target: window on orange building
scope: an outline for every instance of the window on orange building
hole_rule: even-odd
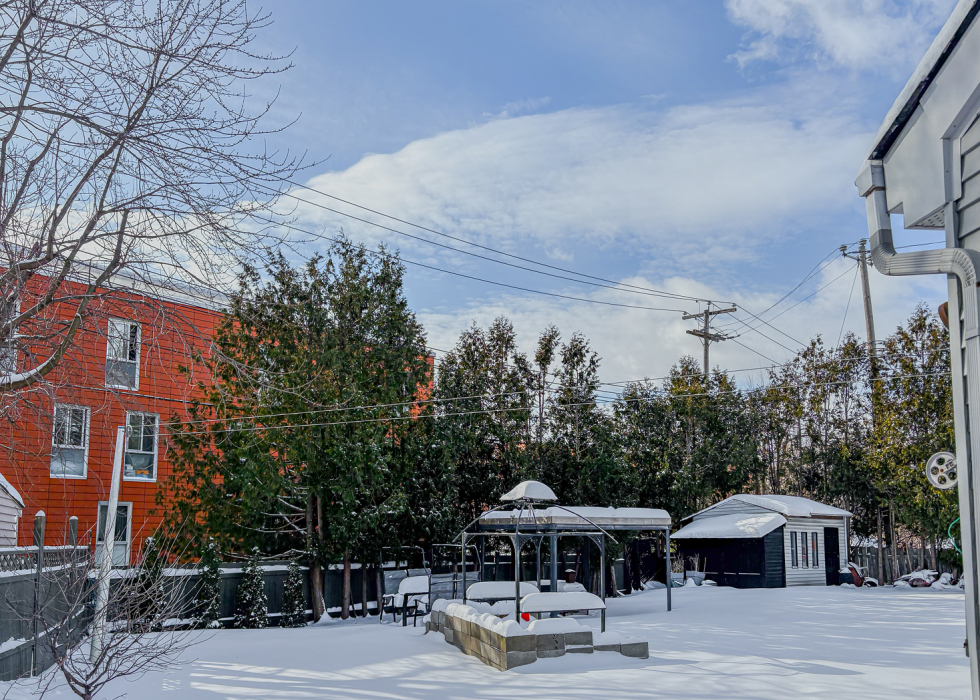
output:
[[[108,328],[107,341],[107,354],[105,372],[105,382],[108,387],[134,390],[139,388],[139,375],[141,332],[139,323],[132,320],[110,319]]]
[[[127,436],[124,463],[124,477],[129,479],[150,480],[155,480],[156,476],[157,446],[157,438],[159,418],[155,414],[132,412],[127,414]]]
[[[56,478],[85,478],[87,471],[87,462],[89,438],[90,411],[87,407],[57,404],[55,408],[53,427],[50,475]]]
[[[18,371],[18,356],[16,331],[12,327],[8,332],[3,332],[3,325],[20,314],[20,302],[17,296],[4,300],[0,299],[0,374],[11,374]]]

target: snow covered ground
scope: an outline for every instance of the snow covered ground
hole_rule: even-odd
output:
[[[969,673],[964,651],[964,598],[961,592],[920,589],[857,589],[816,587],[764,590],[690,587],[674,590],[674,612],[665,612],[665,589],[609,600],[607,628],[648,639],[651,658],[642,661],[607,652],[547,659],[507,672],[497,671],[449,646],[440,635],[376,621],[334,622],[298,629],[237,630],[202,633],[208,638],[189,652],[187,664],[166,674],[155,674],[109,686],[106,699],[124,695],[135,700],[208,700],[260,698],[354,700],[418,700],[434,698],[641,700],[647,698],[724,699],[779,699],[805,697],[897,698],[916,697],[969,698]],[[30,698],[27,687],[14,689],[11,699]],[[72,697],[64,690],[50,696]],[[587,621],[597,629],[598,616]]]

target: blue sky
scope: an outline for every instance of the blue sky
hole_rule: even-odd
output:
[[[286,0],[268,6],[275,23],[260,36],[263,47],[292,53],[293,68],[260,94],[280,93],[273,117],[300,121],[272,141],[320,163],[305,173],[306,183],[325,192],[493,249],[631,285],[732,302],[758,314],[788,292],[826,257],[826,268],[765,316],[773,324],[755,329],[732,321],[742,335],[713,349],[713,363],[732,370],[783,361],[817,332],[834,345],[843,329],[863,333],[858,285],[851,264],[830,255],[840,245],[867,236],[863,205],[852,183],[875,129],[953,6],[953,0],[690,0],[686,2],[343,2]],[[556,322],[566,336],[583,331],[602,355],[605,381],[661,376],[681,354],[701,355],[679,313],[606,306],[523,292],[408,265],[407,292],[435,347],[448,348],[471,321],[486,324],[499,313],[513,320],[527,349],[543,325]],[[522,271],[384,231],[305,203],[296,210],[301,227],[399,248],[408,260],[520,287],[617,304],[698,309],[698,304],[598,288]],[[873,273],[872,284],[879,335],[889,332],[921,299],[934,307],[945,293],[943,279],[892,280]],[[404,232],[506,260],[313,194],[296,191],[303,198],[383,223]],[[907,232],[899,242],[939,241],[939,232]],[[745,312],[737,316],[748,325],[759,325]]]

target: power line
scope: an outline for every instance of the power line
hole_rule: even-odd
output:
[[[860,268],[856,266],[855,269],[855,275],[844,312],[837,345],[839,348],[846,321],[847,315],[853,294]]]
[[[489,284],[526,292],[542,295],[601,305],[642,310],[662,311],[678,313],[685,313],[685,310],[672,308],[643,306],[583,298],[528,288],[478,277],[459,272],[452,271],[390,254],[386,257],[397,259],[401,262],[439,272]],[[325,240],[337,243],[344,243],[341,239],[303,229],[291,224],[287,224],[262,217],[255,217],[321,240]],[[379,257],[385,257],[384,254],[364,247],[363,250],[368,254]]]
[[[291,429],[335,426],[413,420],[424,418],[442,418],[475,415],[487,415],[506,412],[524,411],[533,412],[533,407],[512,407],[497,409],[488,409],[440,414],[421,414],[414,416],[400,416],[380,418],[370,418],[322,423],[312,423],[292,425],[259,426],[229,429],[222,432],[255,432],[263,430]],[[654,393],[663,395],[667,398],[676,399],[728,395],[740,393],[744,390],[737,389],[726,391],[715,391],[673,394],[665,390],[653,390]],[[845,385],[853,382],[842,381],[790,384],[764,387],[769,390],[795,389]],[[949,376],[949,371],[908,375],[896,375],[869,379],[868,382],[928,377]],[[566,408],[603,405],[608,402],[589,401],[563,404],[559,405]],[[622,398],[617,401],[624,404],[655,400],[658,396]],[[235,418],[238,420],[261,419],[263,416],[248,416]],[[184,435],[207,435],[207,431],[185,432]]]
[[[643,293],[698,302],[707,302],[711,300],[668,292],[661,290],[618,282],[604,278],[545,263],[480,244],[376,210],[336,196],[315,188],[289,180],[284,180],[289,184],[397,222],[483,250],[531,264],[590,279],[624,288],[632,289]],[[290,192],[286,192],[285,195],[302,202],[387,230],[435,245],[471,255],[475,254],[405,233],[365,219],[302,198]],[[477,255],[478,257],[502,264],[506,263]],[[542,274],[548,273],[530,270]]]

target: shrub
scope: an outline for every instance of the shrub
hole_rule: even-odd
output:
[[[303,585],[303,574],[298,562],[291,562],[288,568],[284,588],[280,624],[284,627],[300,627],[306,625],[306,609]]]
[[[241,580],[238,587],[236,611],[234,621],[234,628],[260,629],[267,627],[267,598],[265,593],[263,573],[258,564],[259,555],[258,548],[254,548],[252,556],[243,567]]]

